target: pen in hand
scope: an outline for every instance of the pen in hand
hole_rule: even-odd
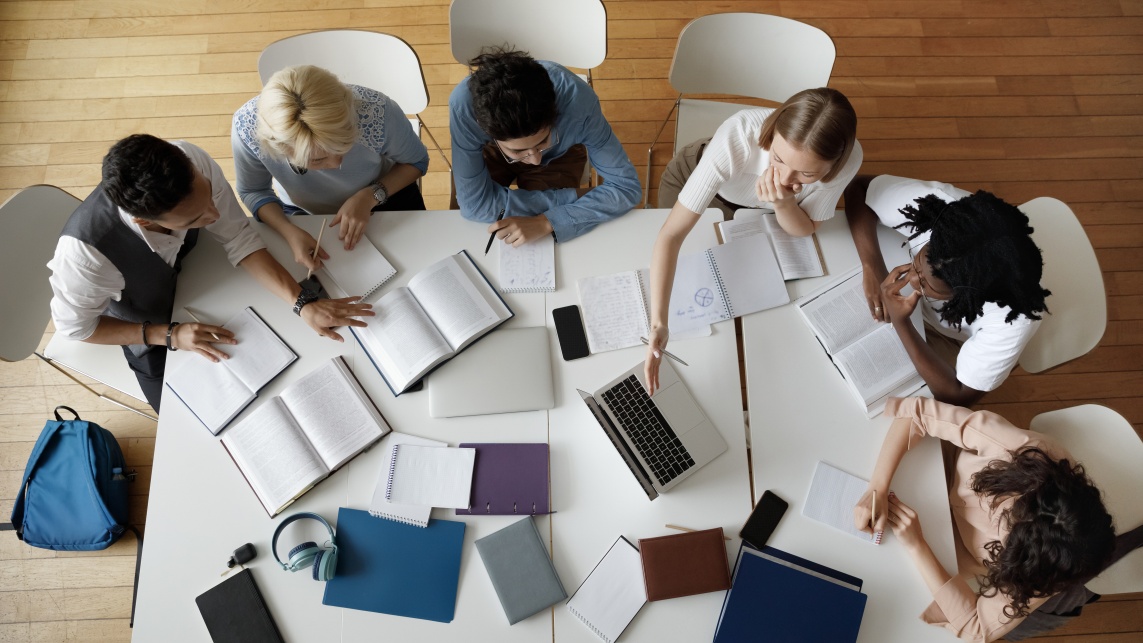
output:
[[[690,366],[687,363],[675,355],[664,349],[661,349],[661,352],[668,357],[685,366]],[[640,337],[641,342],[646,345],[650,345],[648,339],[644,337]],[[657,354],[656,357],[660,357]]]
[[[484,254],[487,255],[496,236],[496,232],[494,230],[490,235],[490,236],[485,249]],[[505,215],[505,209],[501,209],[497,217],[496,221],[498,222],[502,220]]]
[[[184,311],[191,317],[194,322],[199,323],[204,323],[188,308],[184,307]],[[220,337],[216,333],[210,332],[211,336],[217,341],[222,341]]]
[[[320,251],[320,243],[326,227],[324,223],[320,228],[319,232],[311,258],[311,260],[316,262],[316,260]],[[313,268],[309,268],[307,272],[306,280],[311,279],[313,272]]]

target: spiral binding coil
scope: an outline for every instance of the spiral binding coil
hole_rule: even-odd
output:
[[[392,485],[396,468],[396,463],[398,456],[399,449],[401,445],[398,444],[393,447],[388,477],[386,485],[385,499],[392,502],[391,494],[392,490]]]
[[[613,640],[609,638],[601,631],[592,624],[582,615],[573,608],[569,606],[569,611],[575,616],[587,627],[601,639],[607,643],[613,643]]]
[[[427,526],[427,522],[422,523],[422,522],[411,520],[401,516],[370,510],[369,512],[372,516],[404,524],[423,528]]]
[[[708,263],[716,282],[724,307],[729,319],[733,319],[735,316],[732,304],[727,293],[724,282],[721,276],[720,271],[714,259],[712,251],[708,249],[706,252]]]

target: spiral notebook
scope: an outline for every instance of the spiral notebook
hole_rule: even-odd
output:
[[[393,447],[385,498],[391,502],[399,504],[454,508],[465,508],[469,506],[475,454],[475,449],[398,444]]]
[[[322,248],[329,254],[329,258],[323,262],[323,267],[316,272],[320,282],[327,292],[334,298],[341,298],[351,296],[361,296],[363,301],[373,301],[383,285],[398,272],[393,266],[367,237],[362,236],[352,251],[344,250],[344,243],[335,239],[323,241]]]
[[[638,549],[624,537],[620,536],[568,601],[568,610],[599,638],[607,643],[613,643],[622,633],[647,601],[640,554]]]
[[[499,261],[500,291],[506,293],[543,292],[555,292],[555,242],[551,234],[516,247],[499,240]]]
[[[448,444],[394,431],[387,436],[384,448],[385,455],[382,460],[382,466],[374,493],[369,506],[369,513],[376,517],[424,528],[428,525],[432,507],[391,502],[386,497],[393,461],[393,449],[398,445],[404,444],[437,447],[444,447]]]
[[[871,535],[856,528],[854,524],[854,507],[868,488],[869,482],[819,460],[802,512],[804,516],[826,524],[867,542],[880,545],[884,533],[880,530]]]
[[[545,443],[493,443],[487,444],[465,443],[458,446],[475,449],[475,462],[471,493],[471,505],[465,509],[456,509],[456,515],[486,514],[491,515],[512,515],[549,514],[549,445]]]

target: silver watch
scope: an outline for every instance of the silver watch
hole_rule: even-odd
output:
[[[383,184],[377,183],[373,185],[373,198],[377,201],[377,205],[382,205],[387,202],[389,195]]]

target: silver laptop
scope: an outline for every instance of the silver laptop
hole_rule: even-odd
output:
[[[430,416],[435,418],[479,415],[549,409],[554,407],[554,392],[548,331],[546,327],[498,329],[473,344],[427,377],[427,386],[430,402]]]
[[[683,383],[669,360],[663,359],[660,366],[660,389],[652,396],[647,396],[642,362],[591,395],[579,389],[581,396],[649,498],[653,501],[659,494],[670,490],[703,466],[727,450],[727,444]]]

